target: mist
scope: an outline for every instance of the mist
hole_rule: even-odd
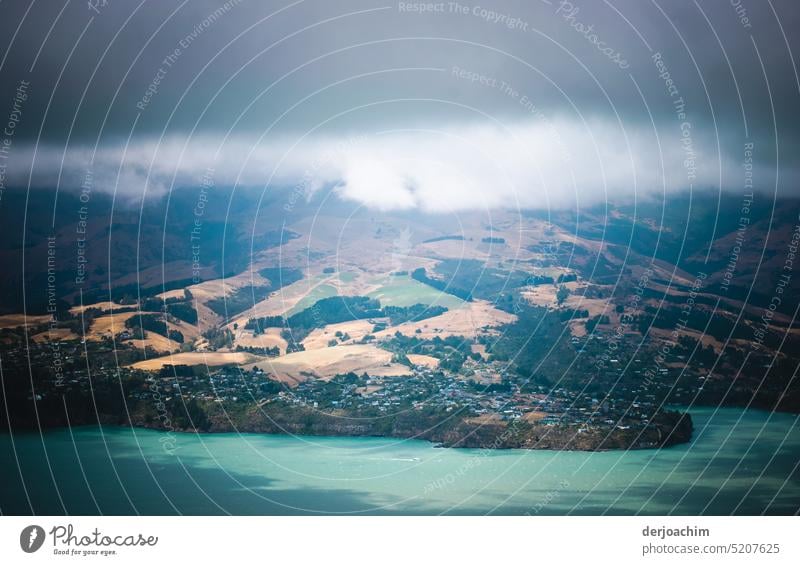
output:
[[[74,191],[86,189],[115,195],[121,203],[136,203],[145,198],[158,198],[173,190],[199,186],[205,177],[218,187],[253,191],[292,188],[309,199],[320,187],[332,186],[337,197],[378,210],[413,210],[441,212],[510,208],[541,209],[573,209],[609,201],[630,202],[693,189],[743,191],[747,176],[757,191],[774,192],[774,174],[765,166],[748,162],[745,145],[738,154],[719,152],[717,139],[678,123],[649,128],[592,118],[582,121],[537,119],[522,123],[490,123],[434,128],[389,129],[338,136],[302,135],[292,136],[206,136],[137,140],[95,148],[79,145],[65,149],[48,146],[16,148],[16,158],[7,171],[7,182],[14,186]]]

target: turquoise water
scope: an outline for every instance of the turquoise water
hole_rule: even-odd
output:
[[[792,514],[800,508],[800,428],[797,416],[735,409],[692,409],[696,432],[691,444],[660,450],[603,453],[442,449],[421,441],[351,438],[290,437],[249,434],[176,434],[178,448],[172,455],[163,449],[164,433],[139,429],[85,427],[39,434],[0,435],[0,512],[8,514],[62,514],[297,514],[322,513],[415,514],[702,514]]]

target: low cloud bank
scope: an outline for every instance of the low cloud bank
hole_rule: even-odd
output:
[[[338,196],[378,210],[416,209],[433,212],[502,208],[560,209],[589,206],[609,200],[616,202],[694,188],[719,188],[742,191],[748,175],[757,189],[773,192],[774,173],[755,162],[748,164],[745,149],[718,154],[716,139],[677,125],[656,131],[643,127],[623,127],[615,123],[596,121],[585,123],[536,121],[525,124],[415,130],[394,130],[348,137],[314,136],[283,138],[196,137],[187,139],[135,140],[128,144],[104,145],[95,152],[89,147],[58,148],[50,146],[16,147],[5,177],[6,185],[42,187],[78,190],[91,178],[92,190],[116,194],[122,201],[139,201],[144,195],[159,196],[170,190],[199,185],[210,177],[215,185],[243,189],[294,188],[308,198],[320,187],[333,185]]]

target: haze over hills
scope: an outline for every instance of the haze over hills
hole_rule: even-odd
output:
[[[40,288],[49,267],[54,269],[58,297],[73,306],[80,290],[90,299],[114,299],[190,286],[200,280],[229,279],[266,266],[298,268],[313,273],[324,267],[376,271],[392,266],[370,264],[371,259],[402,256],[395,246],[420,258],[414,269],[436,259],[468,259],[533,274],[537,268],[554,266],[580,274],[585,279],[625,284],[620,265],[639,268],[657,261],[664,268],[682,274],[705,271],[712,289],[725,287],[723,296],[742,299],[750,294],[749,304],[762,307],[774,288],[796,223],[796,199],[771,200],[760,193],[753,198],[702,191],[674,196],[665,201],[648,198],[637,203],[611,202],[579,211],[494,209],[446,214],[372,210],[338,199],[332,191],[317,192],[310,201],[293,193],[290,188],[265,191],[187,188],[147,201],[142,208],[95,193],[87,205],[71,192],[60,191],[54,215],[55,193],[51,191],[30,192],[8,191],[0,215],[8,230],[0,249],[6,265],[13,266],[2,280],[1,312],[22,312],[22,278]],[[32,287],[27,294],[26,310],[32,314],[45,314],[47,295]],[[350,254],[364,245],[371,249],[369,258]],[[780,304],[780,311],[792,312],[792,302]],[[56,249],[48,265],[48,245]]]

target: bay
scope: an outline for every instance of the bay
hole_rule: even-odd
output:
[[[303,437],[251,434],[174,434],[177,450],[167,451],[164,432],[116,427],[82,427],[38,433],[0,435],[0,510],[4,514],[232,514],[236,515],[269,514],[466,514],[529,515],[666,514],[794,514],[800,507],[800,429],[797,416],[752,410],[700,408],[691,410],[695,428],[693,442],[660,450],[594,452],[444,449],[424,441],[377,438]]]

